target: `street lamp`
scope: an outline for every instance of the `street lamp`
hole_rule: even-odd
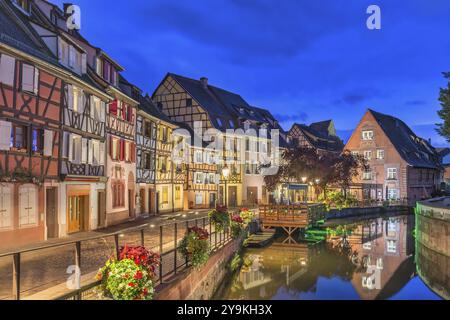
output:
[[[307,177],[302,177],[301,179],[303,183],[306,183],[307,179]]]
[[[225,179],[225,191],[224,193],[225,197],[225,201],[224,201],[226,206],[228,205],[227,200],[227,180],[230,173],[230,169],[225,165],[222,169],[222,174]]]
[[[320,179],[318,178],[316,178],[315,181],[316,184],[319,184],[320,183]]]

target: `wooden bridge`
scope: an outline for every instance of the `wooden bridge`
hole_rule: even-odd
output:
[[[259,205],[259,218],[263,229],[269,229],[278,227],[283,229],[288,234],[289,238],[295,230],[302,229],[306,229],[308,226],[313,225],[318,221],[324,219],[324,206],[321,204],[298,204],[294,205]]]

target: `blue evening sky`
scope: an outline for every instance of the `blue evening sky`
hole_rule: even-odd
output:
[[[208,77],[211,84],[239,93],[251,104],[267,108],[278,117],[285,129],[289,129],[293,122],[308,123],[332,118],[342,138],[346,139],[368,107],[402,118],[420,137],[431,138],[434,145],[446,145],[445,140],[435,133],[434,124],[439,121],[437,114],[439,88],[446,84],[440,72],[450,71],[450,0],[323,0],[319,1],[303,0],[134,0],[124,1],[88,0],[73,0],[82,10],[82,33],[91,43],[102,48],[126,68],[125,77],[150,94],[168,71],[195,78]],[[366,27],[366,9],[371,3],[381,6],[382,29],[370,31]],[[68,1],[50,0],[59,5]]]

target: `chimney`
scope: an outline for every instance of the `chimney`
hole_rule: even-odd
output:
[[[203,88],[207,89],[208,83],[208,78],[204,77],[202,77],[201,76],[200,81],[202,84]]]

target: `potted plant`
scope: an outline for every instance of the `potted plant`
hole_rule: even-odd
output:
[[[110,258],[96,275],[96,279],[101,280],[101,283],[99,292],[100,296],[116,300],[149,300],[153,298],[155,273],[156,267],[159,263],[159,255],[141,246],[125,246],[120,248],[119,259]]]
[[[186,258],[190,260],[193,267],[198,268],[207,262],[210,252],[210,247],[208,239],[209,235],[208,230],[195,226],[188,229],[183,239],[181,240],[179,249],[182,255]]]
[[[211,210],[208,215],[211,221],[215,228],[216,233],[217,232],[221,232],[230,226],[230,219],[227,208],[226,206],[217,206],[216,209]]]

